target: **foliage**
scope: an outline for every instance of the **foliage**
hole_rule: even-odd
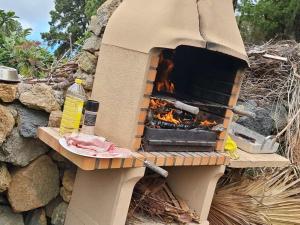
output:
[[[42,38],[47,41],[49,46],[55,47],[58,46],[55,52],[55,56],[61,56],[84,34],[87,29],[88,19],[84,12],[85,10],[85,6],[86,0],[55,0],[55,10],[50,11],[51,21],[49,22],[50,28],[49,32],[42,33]]]
[[[105,1],[106,0],[86,0],[85,13],[85,15],[89,18],[94,15],[96,14],[97,10]]]
[[[3,26],[0,26],[0,64],[18,69],[19,73],[24,76],[43,77],[48,68],[51,64],[53,60],[53,56],[44,48],[40,47],[40,43],[32,41],[28,41],[26,38],[30,33],[32,29],[22,29],[21,24],[17,21],[17,17],[13,11],[5,12],[4,10],[0,10],[0,23]]]
[[[47,42],[49,46],[56,48],[55,55],[60,56],[66,53],[70,48],[78,50],[83,41],[88,37],[87,30],[88,23],[91,16],[96,14],[96,12],[99,7],[105,0],[55,0],[55,9],[50,12],[51,17],[51,21],[49,22],[50,28],[49,32],[42,33],[42,38]],[[72,54],[72,52],[69,53]]]
[[[300,40],[300,36],[298,37],[294,37],[297,35],[297,29],[300,29],[297,24],[297,17],[300,18],[300,0],[240,0],[238,8],[238,22],[243,36],[246,41],[251,42],[259,42],[267,40],[278,36],[282,38],[295,38]]]

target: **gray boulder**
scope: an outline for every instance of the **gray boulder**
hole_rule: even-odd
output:
[[[275,122],[271,116],[269,111],[266,109],[260,108],[258,108],[253,111],[256,115],[256,117],[255,118],[245,117],[246,116],[241,117],[236,121],[237,123],[242,125],[265,136],[271,135],[275,127]]]
[[[88,30],[92,32],[96,35],[100,37],[102,36],[107,25],[109,19],[113,13],[115,11],[122,1],[123,0],[108,0],[104,2],[97,11],[97,16],[92,16],[90,24],[88,28]]]
[[[59,194],[59,172],[57,167],[55,163],[47,156],[45,155],[40,157],[34,161],[28,166],[23,168],[18,169],[12,173],[12,180],[8,189],[8,199],[12,207],[15,212],[22,212],[27,211],[41,207],[46,205]]]
[[[7,190],[11,181],[11,176],[5,164],[1,163],[0,166],[0,192],[3,192]]]
[[[83,84],[81,85],[85,88],[84,89],[88,90],[92,90],[94,80],[94,76],[91,74],[89,74],[83,71],[79,70],[73,75],[74,79],[80,78],[79,79],[83,80]]]
[[[97,57],[93,55],[93,54],[86,51],[83,51],[80,55],[77,61],[78,63],[79,68],[89,74],[94,74],[96,70],[97,61]]]
[[[43,110],[50,113],[51,111],[55,111],[60,109],[60,106],[55,97],[54,92],[51,87],[45,84],[35,84],[29,89],[23,89],[19,94],[19,98],[20,102],[30,108],[39,110]]]
[[[274,106],[269,107],[270,115],[273,119],[275,122],[276,129],[280,130],[284,129],[288,122],[288,113],[284,105],[278,104],[276,105],[272,105]]]
[[[25,219],[25,225],[47,225],[47,222],[45,210],[41,208],[40,208],[29,212],[26,216]]]
[[[24,225],[23,218],[21,214],[13,213],[10,207],[6,206],[0,206],[0,224],[3,225]]]
[[[87,39],[86,40],[82,48],[82,49],[90,52],[93,53],[97,51],[99,51],[102,39],[95,35],[93,35]]]
[[[64,223],[65,219],[68,206],[68,204],[64,202],[61,202],[53,211],[51,221],[52,225],[64,225]]]
[[[25,138],[21,136],[20,135],[17,128],[14,128],[12,133],[7,140],[0,148],[0,159],[1,161],[11,163],[16,166],[22,166],[22,167],[26,166],[32,161],[41,155],[45,154],[49,149],[48,146],[44,144],[44,143],[37,139],[31,138]]]
[[[46,214],[47,217],[51,218],[54,210],[62,201],[63,203],[63,199],[59,196],[54,199],[50,201],[50,203],[45,206],[45,210]]]
[[[37,131],[38,127],[40,127],[47,126],[49,118],[49,114],[45,112],[31,109],[27,108],[20,104],[17,103],[12,105],[17,111],[18,113],[18,128],[21,136],[29,138],[30,137],[37,137]]]
[[[0,145],[4,142],[7,137],[11,132],[15,124],[15,120],[13,116],[8,107],[3,107],[5,106],[0,105]]]

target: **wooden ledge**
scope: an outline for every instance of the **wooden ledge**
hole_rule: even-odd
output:
[[[64,148],[59,144],[59,140],[60,136],[57,128],[45,127],[40,127],[38,130],[38,135],[39,139],[83,170],[107,169],[122,168],[126,168],[143,167],[143,162],[132,157],[127,158],[101,159],[86,157],[74,154],[70,152]],[[158,166],[204,166],[229,165],[229,157],[222,153],[210,152],[169,152],[132,152],[136,157],[143,160],[148,160],[152,162]]]
[[[239,149],[237,153],[241,157],[237,160],[230,159],[230,162],[228,166],[232,168],[246,168],[265,167],[286,167],[290,165],[290,161],[287,159],[279,155],[274,153],[272,154],[253,154],[240,150]]]

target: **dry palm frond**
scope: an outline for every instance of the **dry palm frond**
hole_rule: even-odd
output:
[[[240,181],[226,185],[218,189],[213,200],[209,217],[210,223],[214,225],[250,225],[254,224],[269,225],[296,225],[300,224],[300,179],[293,167],[291,167],[266,175],[262,174],[254,179],[243,177]]]

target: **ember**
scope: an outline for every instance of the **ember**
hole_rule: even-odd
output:
[[[159,100],[160,99],[153,99],[153,97],[150,101],[150,108],[153,109],[157,109],[161,107],[165,107],[167,104],[167,102]]]
[[[206,119],[202,121],[198,116],[188,112],[181,109],[176,108],[175,105],[170,102],[169,101],[153,97],[152,97],[150,101],[150,112],[146,124],[150,127],[154,128],[171,129],[190,129],[197,128],[206,129],[210,129],[216,125],[217,125],[217,121],[208,120]]]
[[[200,122],[200,125],[204,127],[212,127],[217,125],[216,121],[212,121],[207,120]]]

